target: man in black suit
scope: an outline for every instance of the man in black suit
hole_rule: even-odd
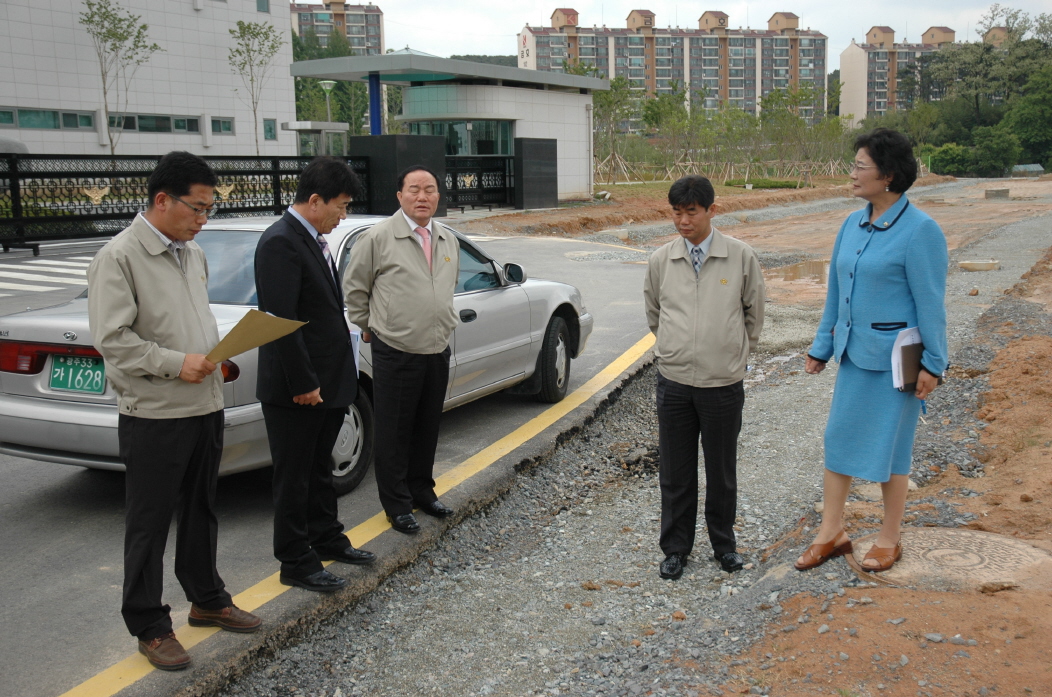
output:
[[[338,518],[337,498],[332,479],[332,451],[348,409],[357,395],[357,377],[353,348],[335,268],[325,237],[346,217],[346,208],[361,189],[356,176],[343,160],[330,156],[313,159],[301,174],[293,206],[261,236],[255,255],[255,274],[259,309],[280,317],[308,322],[296,332],[259,348],[257,396],[262,405],[274,467],[274,555],[281,563],[280,582],[314,591],[331,592],[346,586],[347,581],[323,569],[322,561],[333,560],[351,564],[368,564],[375,560],[374,554],[352,547]]]

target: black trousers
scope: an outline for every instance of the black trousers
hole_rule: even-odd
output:
[[[120,457],[126,468],[126,502],[122,615],[131,634],[142,640],[149,640],[172,632],[170,606],[162,603],[163,559],[173,514],[177,521],[175,572],[188,600],[206,609],[217,610],[231,605],[232,601],[216,568],[218,522],[213,509],[223,438],[223,414],[221,410],[207,415],[170,419],[148,419],[119,414],[118,430]]]
[[[414,503],[429,503],[437,500],[434,490],[433,469],[441,415],[448,382],[450,353],[449,347],[439,354],[414,354],[401,351],[385,344],[374,335],[371,345],[372,351],[374,391],[374,431],[376,438],[375,472],[381,505],[389,515],[394,516],[412,512]]]
[[[666,555],[673,553],[690,555],[694,544],[699,491],[698,468],[698,448],[699,434],[702,445],[706,478],[705,518],[712,547],[716,556],[737,550],[733,527],[736,515],[736,456],[744,403],[744,387],[741,381],[727,386],[708,388],[691,387],[667,379],[659,373],[657,381],[657,410],[659,425],[659,478],[662,500],[660,547]]]
[[[332,452],[346,413],[345,408],[287,407],[264,403],[262,407],[273,463],[274,530],[273,537],[274,555],[281,563],[281,573],[298,577],[314,574],[323,568],[319,553],[342,551],[350,545],[338,516],[337,496],[332,481]]]

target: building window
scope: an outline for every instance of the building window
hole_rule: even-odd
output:
[[[224,135],[233,135],[233,119],[213,118],[211,121],[211,129],[213,134]]]
[[[172,119],[168,116],[152,116],[142,115],[138,117],[139,124],[138,131],[146,133],[167,133],[172,132]]]
[[[14,126],[14,111],[9,109],[0,109],[0,126]]]
[[[275,119],[263,119],[263,134],[265,140],[277,140],[277,123]]]
[[[257,12],[266,13],[270,13],[270,0],[256,0],[257,8]]]
[[[186,117],[176,117],[172,120],[174,132],[189,133],[199,133],[199,119]]]
[[[60,129],[59,112],[55,111],[36,110],[18,109],[18,122],[20,128],[45,129]]]

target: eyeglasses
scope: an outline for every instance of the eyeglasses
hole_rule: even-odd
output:
[[[873,169],[877,167],[876,165],[861,165],[856,162],[850,164],[850,171],[851,173]]]
[[[197,208],[190,204],[184,201],[180,197],[170,196],[169,197],[181,203],[191,209],[194,213],[196,217],[202,217],[207,218],[216,213],[217,211],[216,207],[205,208]]]

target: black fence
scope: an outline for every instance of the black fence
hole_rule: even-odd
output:
[[[39,242],[46,241],[110,236],[122,230],[147,204],[146,181],[161,156],[115,156],[31,155],[9,154],[0,156],[0,242],[5,252],[14,247],[31,248],[37,255]],[[243,217],[281,213],[292,203],[299,175],[310,159],[298,157],[205,157],[218,176],[219,182],[216,188],[216,218]],[[369,213],[369,159],[362,156],[346,159],[362,181],[366,193],[352,209],[356,213]]]
[[[484,207],[490,208],[510,206],[514,205],[514,156],[447,156],[445,177],[447,208]]]

